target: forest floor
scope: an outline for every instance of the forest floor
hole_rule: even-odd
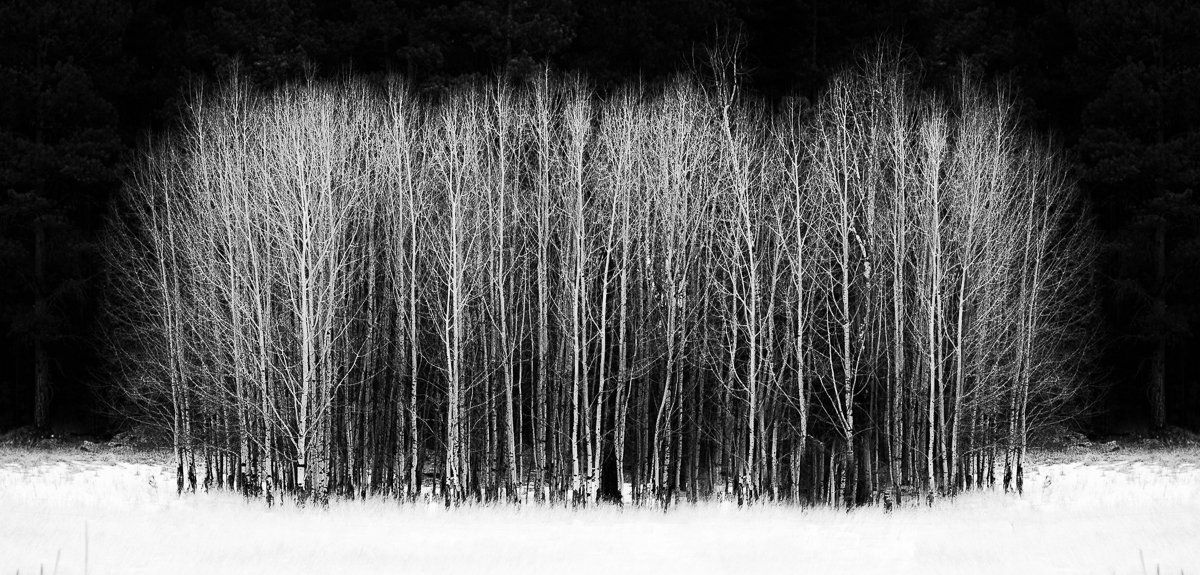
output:
[[[0,444],[0,573],[114,574],[349,573],[680,573],[1200,573],[1200,446],[1170,446],[1144,441],[1060,446],[1033,451],[1022,497],[986,490],[885,513],[881,507],[865,507],[849,512],[775,505],[742,508],[722,503],[683,505],[667,511],[604,506],[577,511],[540,507],[476,506],[448,511],[440,506],[377,500],[332,502],[327,508],[298,508],[285,502],[272,508],[226,492],[176,496],[169,452],[80,442],[19,446]]]

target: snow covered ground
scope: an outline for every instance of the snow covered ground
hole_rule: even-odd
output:
[[[448,511],[436,505],[400,505],[391,501],[335,502],[325,509],[278,506],[271,509],[224,492],[176,497],[164,454],[96,452],[0,447],[0,573],[172,574],[297,573],[602,573],[609,575],[648,573],[1200,573],[1200,449],[1125,449],[1111,453],[1048,453],[1036,455],[1024,497],[980,492],[886,514],[878,507],[849,512],[770,506],[741,509],[716,503],[661,511],[604,507],[579,511],[540,508],[478,507]]]

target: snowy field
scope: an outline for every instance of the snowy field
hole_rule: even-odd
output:
[[[353,573],[602,573],[609,575],[648,573],[1137,573],[1200,573],[1200,448],[1155,449],[1125,448],[1109,454],[1091,451],[1036,453],[1024,498],[982,492],[885,514],[879,507],[848,512],[773,506],[740,509],[715,503],[663,511],[605,508],[577,511],[539,508],[477,507],[448,511],[439,506],[401,505],[391,501],[335,502],[326,509],[264,506],[224,492],[176,497],[165,454],[0,447],[0,573],[116,574]]]

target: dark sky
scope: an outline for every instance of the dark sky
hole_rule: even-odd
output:
[[[423,91],[434,92],[467,76],[507,69],[517,78],[542,63],[586,73],[601,89],[640,78],[647,82],[683,71],[704,72],[705,49],[730,36],[741,36],[746,84],[762,98],[815,97],[832,74],[881,44],[910,58],[929,90],[948,95],[965,64],[981,78],[1003,82],[1017,92],[1028,124],[1056,141],[1073,163],[1078,184],[1093,206],[1104,245],[1096,281],[1101,300],[1101,357],[1096,388],[1104,397],[1094,423],[1102,427],[1115,419],[1146,417],[1154,351],[1164,352],[1169,423],[1200,426],[1200,367],[1195,330],[1200,292],[1197,185],[1200,173],[1200,3],[1177,0],[874,0],[632,0],[604,2],[561,0],[408,1],[404,0],[225,0],[8,0],[0,8],[0,164],[0,430],[31,422],[36,349],[41,346],[55,386],[54,417],[105,424],[97,397],[103,394],[103,271],[98,254],[105,210],[134,151],[170,124],[183,97],[202,80],[214,81],[237,62],[243,75],[265,87],[307,75],[404,73]]]

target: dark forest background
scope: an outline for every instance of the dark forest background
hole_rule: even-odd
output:
[[[567,0],[222,0],[4,0],[0,5],[0,430],[33,423],[35,379],[40,369],[53,385],[48,422],[58,433],[111,431],[101,400],[105,378],[100,325],[104,271],[97,251],[108,203],[122,183],[123,167],[137,147],[170,126],[189,90],[200,80],[220,78],[237,61],[241,72],[265,88],[304,76],[404,74],[422,90],[434,91],[470,76],[506,69],[517,78],[545,62],[559,69],[585,71],[599,88],[638,77],[651,81],[700,66],[705,48],[727,31],[742,34],[748,88],[769,100],[791,95],[813,99],[833,73],[882,41],[897,44],[921,66],[923,84],[948,92],[964,64],[1017,90],[1025,118],[1067,150],[1079,186],[1093,205],[1103,242],[1098,279],[1102,313],[1099,362],[1095,369],[1099,402],[1084,431],[1107,433],[1165,424],[1200,428],[1200,351],[1195,332],[1200,301],[1200,96],[1200,3],[1178,0],[623,0],[602,2]],[[1165,412],[1156,418],[1156,382],[1162,382]]]

